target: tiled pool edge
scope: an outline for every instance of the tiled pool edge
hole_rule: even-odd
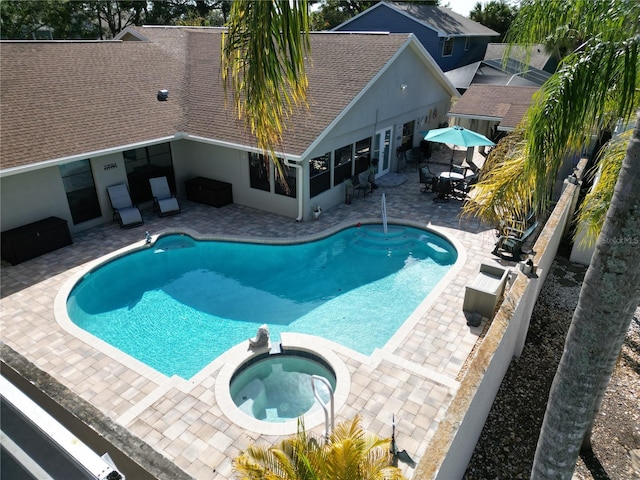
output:
[[[214,360],[189,379],[183,379],[179,377],[170,377],[158,371],[139,360],[77,326],[69,317],[66,304],[68,298],[75,285],[96,268],[130,253],[147,248],[153,248],[159,238],[167,235],[180,234],[188,235],[197,240],[232,241],[237,242],[284,245],[308,242],[325,238],[348,228],[371,224],[379,224],[381,220],[374,218],[365,218],[359,221],[346,221],[323,231],[303,237],[289,238],[256,238],[244,236],[224,236],[203,234],[193,229],[168,229],[152,236],[152,242],[138,241],[79,266],[64,282],[54,298],[54,318],[62,329],[73,336],[99,350],[118,362],[134,366],[135,370],[162,388],[167,388],[167,384],[180,384],[186,381],[183,391],[190,385],[197,382],[225,364],[224,354]],[[400,326],[383,347],[374,351],[370,357],[374,358],[378,351],[391,353],[401,345],[402,341],[416,325],[419,320],[433,304],[466,263],[467,257],[466,250],[461,242],[441,229],[416,221],[389,218],[387,223],[410,227],[431,232],[442,237],[453,245],[457,254],[456,261],[425,299],[416,307],[412,313]],[[329,342],[348,356],[361,360],[360,354],[348,348]],[[127,419],[131,416],[124,413],[121,418]]]

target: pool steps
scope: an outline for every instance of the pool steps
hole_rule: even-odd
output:
[[[362,231],[356,238],[354,243],[358,248],[370,251],[403,251],[412,250],[418,244],[422,244],[425,240],[406,237],[404,234],[404,229],[390,228],[387,235],[380,231]],[[448,264],[454,262],[455,258],[449,250],[431,238],[426,243],[429,256],[434,259],[437,263],[444,264]]]

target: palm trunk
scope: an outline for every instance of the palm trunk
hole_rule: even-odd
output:
[[[553,381],[532,468],[532,479],[571,479],[582,442],[591,426],[633,315],[640,301],[640,193],[640,116],[636,123],[617,182],[615,192],[589,268],[586,274],[560,363]]]
[[[606,392],[611,376],[619,358],[621,349],[627,334],[629,327],[627,323],[621,322],[620,326],[621,330],[615,336],[616,340],[612,346],[608,362],[595,395],[594,408],[590,423],[587,427],[580,449],[581,452],[586,453],[590,452],[592,448],[591,443],[592,430],[595,422],[596,416],[600,408],[600,406]]]

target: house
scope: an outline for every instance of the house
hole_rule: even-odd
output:
[[[452,107],[447,115],[454,119],[453,123],[483,134],[490,138],[495,142],[505,134],[514,130],[524,116],[532,102],[535,94],[540,89],[537,87],[474,84],[470,86],[462,96]]]
[[[303,221],[313,218],[312,211],[317,204],[326,209],[344,201],[344,180],[368,169],[372,158],[378,158],[377,177],[397,168],[395,151],[402,143],[419,146],[420,132],[445,122],[452,99],[458,97],[455,88],[413,34],[311,33],[311,61],[308,66],[309,108],[294,113],[278,153],[287,167],[288,188],[275,181],[273,162],[264,162],[254,138],[226,104],[220,73],[221,28],[145,27],[128,29],[112,41],[2,41],[0,47],[3,128],[0,133],[0,219],[2,231],[53,216],[67,220],[72,234],[113,220],[106,187],[126,182],[134,202],[149,210],[152,201],[148,178],[165,175],[179,198],[186,195],[185,182],[201,176],[231,184],[233,202]]]
[[[509,132],[513,131],[520,122],[533,101],[534,95],[551,76],[557,67],[557,61],[545,49],[543,45],[533,45],[528,48],[515,45],[510,49],[508,59],[503,61],[509,45],[493,43],[488,45],[484,60],[446,72],[446,76],[454,85],[462,96],[448,113],[454,123],[484,134],[496,141]]]
[[[509,58],[527,66],[528,68],[553,74],[557,68],[559,62],[556,56],[549,52],[545,46],[541,44],[534,44],[529,47],[525,47],[518,45],[512,45],[501,43],[490,43],[487,47],[485,54],[484,60],[488,61],[493,60],[502,60],[509,48]]]
[[[509,53],[509,57],[505,63],[504,58],[507,48],[507,44],[489,43],[484,59],[446,72],[446,75],[462,95],[473,84],[498,85],[540,87],[554,73],[557,63],[553,56],[545,52],[544,45],[533,45],[529,50],[515,45]]]
[[[409,32],[413,33],[435,60],[444,72],[483,60],[488,43],[493,38],[499,36],[499,33],[446,8],[409,2],[390,2],[382,1],[334,28],[333,31],[382,31],[398,33]]]

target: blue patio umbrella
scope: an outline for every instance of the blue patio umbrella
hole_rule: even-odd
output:
[[[425,140],[438,143],[451,144],[468,148],[470,147],[483,146],[493,146],[496,144],[483,135],[459,126],[454,126],[450,127],[429,130],[424,137]],[[452,154],[452,162],[453,160],[453,152]]]

